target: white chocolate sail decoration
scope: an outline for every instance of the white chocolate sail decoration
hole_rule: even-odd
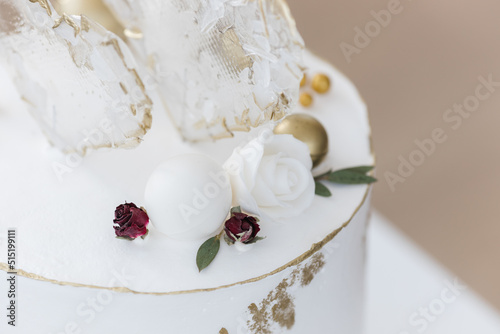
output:
[[[6,62],[8,69],[21,96],[29,105],[29,110],[51,142],[65,152],[76,152],[83,155],[89,149],[96,149],[102,147],[132,147],[139,144],[151,125],[151,109],[152,103],[135,68],[135,62],[128,47],[116,36],[84,16],[59,16],[47,0],[0,0],[0,62]]]
[[[231,136],[233,131],[246,131],[268,122],[281,119],[296,105],[302,72],[303,41],[296,29],[294,21],[284,0],[104,0],[126,28],[125,33],[130,39],[130,43],[157,79],[161,96],[174,121],[185,139],[194,141]]]

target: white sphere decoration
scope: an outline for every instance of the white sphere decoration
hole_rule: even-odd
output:
[[[189,154],[174,157],[166,161],[157,167],[148,180],[145,192],[145,202],[147,211],[152,223],[156,229],[170,237],[181,240],[197,240],[211,237],[222,225],[231,208],[232,200],[232,193],[228,175],[219,163],[204,155],[198,154]]]

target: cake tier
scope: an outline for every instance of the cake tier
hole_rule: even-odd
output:
[[[199,274],[194,258],[202,240],[190,242],[176,241],[156,232],[153,225],[147,238],[131,242],[115,239],[112,222],[114,208],[126,200],[141,205],[147,179],[157,165],[172,156],[192,152],[207,154],[222,163],[247,136],[241,133],[230,139],[195,144],[183,143],[156,99],[153,125],[144,142],[135,150],[96,151],[82,161],[63,155],[49,145],[25,110],[20,98],[0,83],[11,99],[0,101],[0,181],[2,185],[0,196],[0,243],[5,245],[8,228],[17,228],[20,310],[25,320],[19,324],[26,329],[63,332],[74,322],[88,333],[114,332],[135,333],[139,331],[175,333],[215,333],[224,327],[231,333],[278,333],[286,328],[295,333],[332,329],[348,333],[359,333],[362,280],[364,228],[368,209],[368,186],[328,185],[333,194],[331,198],[316,197],[311,207],[300,216],[280,222],[261,222],[262,232],[266,239],[244,252],[224,244],[214,262]],[[297,111],[311,114],[324,124],[329,134],[330,153],[315,172],[374,163],[370,143],[370,131],[365,106],[353,85],[331,66],[308,53],[305,58],[309,73],[326,73],[333,81],[333,90],[327,94],[314,96],[315,102],[311,107]],[[5,251],[0,257],[0,269],[7,271]],[[348,227],[335,236],[348,223]]]

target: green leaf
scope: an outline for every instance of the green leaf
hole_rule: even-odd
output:
[[[329,170],[329,171],[323,174],[319,175],[313,178],[317,181],[318,180],[327,179],[328,177],[332,172],[332,170]]]
[[[329,189],[319,181],[316,181],[315,184],[315,194],[324,197],[329,197],[332,195]]]
[[[265,237],[256,236],[252,241],[245,243],[248,244],[253,244],[261,240],[265,239]]]
[[[329,175],[328,180],[335,183],[344,184],[369,184],[377,181],[376,179],[370,176],[361,173],[346,169],[340,170],[334,172]]]
[[[218,236],[216,236],[209,239],[202,244],[198,250],[196,260],[197,266],[200,272],[204,269],[209,266],[216,256],[220,248],[220,240]]]
[[[232,207],[230,211],[231,214],[237,213],[241,213],[242,211],[241,212],[241,207],[239,206],[235,207]]]
[[[134,239],[129,237],[125,237],[115,236],[116,239],[124,240],[133,241]]]
[[[141,240],[142,238],[144,240],[148,235],[149,234],[149,230],[147,230],[145,234],[141,236]]]
[[[231,239],[228,237],[226,233],[224,233],[224,239],[226,243],[230,246],[234,244],[235,242]]]
[[[343,169],[338,171],[350,171],[359,173],[364,174],[368,173],[369,172],[374,169],[374,166],[360,166],[356,167],[349,168]]]

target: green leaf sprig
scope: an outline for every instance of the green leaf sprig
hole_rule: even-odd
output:
[[[373,177],[367,174],[373,170],[374,166],[358,166],[334,171],[331,170],[324,174],[315,177],[315,194],[319,196],[328,197],[332,196],[331,191],[320,181],[329,181],[333,183],[342,184],[369,184],[373,183],[378,180]]]
[[[215,258],[220,248],[220,238],[222,234],[221,232],[220,234],[211,238],[207,240],[202,244],[198,250],[196,258],[196,263],[198,268],[200,272],[211,264],[211,263]]]

